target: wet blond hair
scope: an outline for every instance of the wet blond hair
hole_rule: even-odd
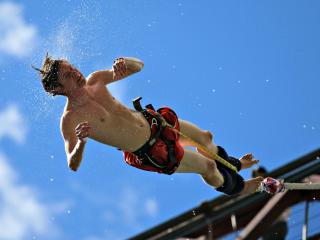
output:
[[[63,60],[61,59],[54,59],[47,54],[49,53],[47,53],[43,62],[41,69],[38,68],[32,65],[32,68],[39,72],[41,79],[42,85],[46,92],[53,96],[58,95],[60,94],[56,91],[56,87],[62,86],[58,81],[58,76],[60,64]]]

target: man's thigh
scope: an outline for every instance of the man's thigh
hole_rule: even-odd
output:
[[[209,161],[214,161],[205,157],[197,152],[189,150],[190,149],[185,149],[184,155],[181,161],[179,166],[175,172],[178,173],[192,173],[205,174],[207,170],[210,163]]]
[[[213,140],[213,136],[211,132],[206,130],[201,129],[201,128],[194,124],[188,121],[180,119],[177,120],[179,120],[180,130],[183,134],[187,136],[193,140],[203,145],[207,145],[208,143],[213,144],[214,144]],[[180,142],[182,146],[194,146],[194,142],[190,141],[190,139],[183,137],[185,136],[180,136]]]

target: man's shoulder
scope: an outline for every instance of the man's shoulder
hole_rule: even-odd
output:
[[[86,77],[86,84],[89,86],[93,86],[103,82],[101,76],[101,74],[99,74],[99,71],[95,71],[97,72],[93,72]]]

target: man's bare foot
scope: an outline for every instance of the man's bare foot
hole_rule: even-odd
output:
[[[259,160],[253,158],[255,157],[250,153],[249,153],[247,154],[246,154],[239,159],[241,163],[241,169],[244,169],[249,168],[258,163],[259,163]]]
[[[261,182],[262,182],[264,178],[260,176],[259,177],[253,178],[246,181],[245,180],[245,185],[243,190],[242,190],[241,194],[250,194],[255,193],[258,188],[259,187]]]

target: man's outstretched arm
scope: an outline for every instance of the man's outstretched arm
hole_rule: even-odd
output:
[[[62,120],[61,127],[61,129],[65,144],[65,150],[66,152],[68,165],[71,170],[76,171],[79,167],[81,163],[86,142],[86,138],[90,135],[89,134],[90,127],[87,122],[82,123],[78,124],[76,128],[74,130],[73,124],[71,125],[67,123],[67,121]]]
[[[75,146],[74,147],[72,152],[68,153],[67,154],[68,165],[71,170],[76,171],[79,167],[82,160],[83,156],[84,149],[86,142],[82,140],[78,140]]]
[[[115,60],[113,64],[112,69],[107,70],[103,70],[97,71],[91,74],[89,77],[88,83],[90,84],[90,81],[96,82],[97,81],[102,81],[105,85],[122,79],[127,77],[142,70],[143,66],[144,68],[144,63],[140,60],[136,58],[130,57],[120,57]]]

